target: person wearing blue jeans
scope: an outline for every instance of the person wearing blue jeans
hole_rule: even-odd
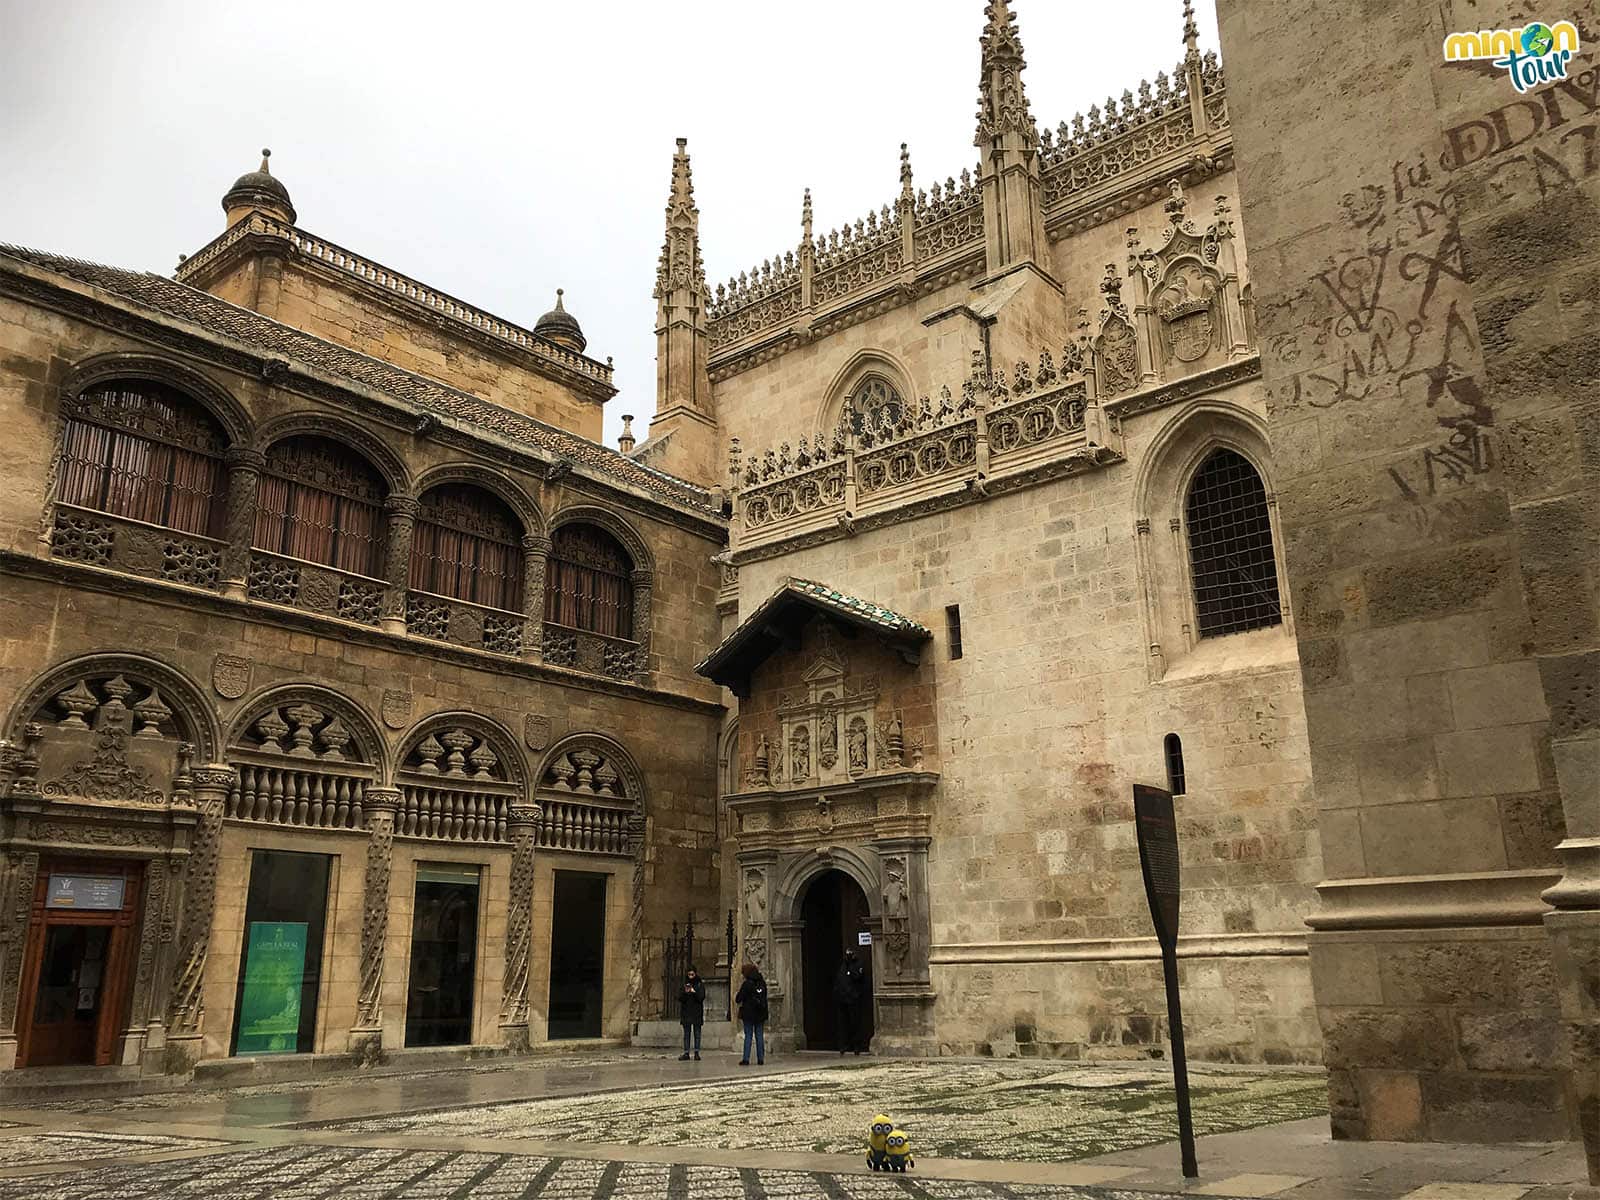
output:
[[[700,1058],[702,1030],[704,1017],[705,986],[695,967],[689,966],[680,993],[680,1019],[683,1030],[683,1051],[679,1061],[689,1061],[691,1052],[691,1032],[693,1057],[697,1062]]]
[[[752,1039],[755,1045],[757,1066],[765,1063],[764,1026],[768,1016],[767,986],[758,968],[754,964],[746,962],[741,969],[743,982],[736,996],[740,1017],[744,1031],[744,1051],[739,1065],[749,1066]]]

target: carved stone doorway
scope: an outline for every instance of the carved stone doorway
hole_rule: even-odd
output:
[[[38,872],[21,976],[18,1066],[110,1065],[115,1059],[115,1048],[127,1017],[143,867],[135,863],[48,863]]]
[[[858,947],[860,933],[868,931],[869,905],[864,891],[847,873],[832,868],[812,878],[801,903],[802,933],[802,984],[805,1048],[812,1050],[839,1050],[842,1044],[833,991],[834,981],[846,950]],[[867,972],[862,992],[860,1021],[862,1044],[870,1043],[873,1032],[873,987],[870,949],[857,949]]]

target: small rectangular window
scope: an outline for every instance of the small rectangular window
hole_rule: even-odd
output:
[[[959,605],[949,605],[945,610],[949,651],[949,659],[958,660],[963,657],[961,622]]]

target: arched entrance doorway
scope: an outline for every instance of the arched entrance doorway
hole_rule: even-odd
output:
[[[862,1014],[864,1039],[870,1040],[873,1033],[872,958],[870,947],[858,947],[858,934],[868,931],[868,904],[864,891],[848,874],[833,868],[813,878],[801,903],[802,933],[802,983],[805,1047],[812,1050],[838,1050],[840,1046],[832,984],[847,948],[858,948],[858,954],[867,969]]]

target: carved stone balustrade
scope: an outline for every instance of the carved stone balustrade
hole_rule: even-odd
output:
[[[543,626],[543,660],[546,664],[624,680],[632,680],[642,669],[642,648],[639,642],[604,635],[547,622]]]
[[[925,397],[917,411],[906,405],[894,422],[839,434],[834,448],[769,451],[748,461],[742,486],[734,489],[738,528],[732,566],[798,541],[804,544],[848,535],[863,522],[884,523],[914,517],[929,507],[943,507],[982,498],[994,488],[1021,486],[1042,474],[1071,473],[1120,459],[1120,438],[1095,401],[1094,358],[1081,343],[1067,345],[1060,366],[1048,350],[1035,363],[1017,362],[1008,380],[1004,371],[991,377],[976,367],[958,402],[946,388],[937,407]]]
[[[242,751],[229,755],[237,775],[227,799],[225,814],[230,819],[315,829],[354,830],[363,828],[365,794],[372,781],[372,768],[359,764],[320,763],[303,767],[287,765],[264,756],[252,762]]]
[[[436,778],[427,781],[408,775],[400,779],[401,801],[394,832],[400,837],[462,842],[506,842],[510,806],[520,798],[520,789],[493,782],[464,780],[459,783]]]
[[[251,552],[246,591],[249,600],[286,606],[375,627],[380,623],[385,586],[383,581],[321,565],[257,550]]]
[[[117,570],[212,591],[219,591],[227,543],[217,540],[60,503],[56,506],[50,544],[54,558]]]
[[[561,800],[546,797],[541,799],[541,815],[538,827],[538,845],[542,848],[588,853],[625,856],[630,853],[628,841],[631,808],[565,799]]]
[[[416,590],[408,592],[406,611],[406,629],[411,635],[512,656],[522,654],[525,623],[524,615]]]

